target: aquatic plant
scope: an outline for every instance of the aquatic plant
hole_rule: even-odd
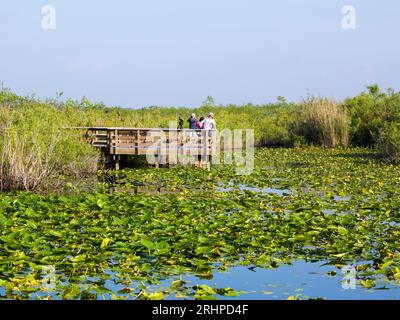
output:
[[[382,276],[389,285],[398,285],[400,277],[399,226],[400,220],[399,167],[379,161],[373,151],[366,149],[344,149],[297,148],[293,149],[259,149],[256,153],[256,169],[250,176],[237,176],[231,167],[213,167],[212,172],[180,167],[155,171],[147,168],[108,173],[112,179],[100,183],[95,192],[66,195],[40,195],[28,192],[0,195],[0,288],[0,295],[5,298],[51,298],[80,299],[106,298],[159,299],[174,296],[180,298],[207,298],[241,294],[226,288],[209,288],[175,282],[165,289],[152,291],[151,287],[166,279],[186,274],[196,275],[200,278],[211,278],[215,272],[238,265],[274,269],[295,260],[328,261],[339,268],[350,263],[356,267],[359,286],[373,287]],[[44,285],[43,265],[54,267],[54,286],[49,288]]]

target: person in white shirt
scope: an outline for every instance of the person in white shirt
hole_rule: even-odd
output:
[[[203,129],[208,130],[215,130],[216,128],[216,122],[213,113],[209,113],[208,117],[204,120]]]

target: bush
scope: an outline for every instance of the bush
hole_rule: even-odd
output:
[[[377,148],[385,159],[391,162],[397,163],[400,162],[400,125],[397,123],[390,123],[383,128],[380,133],[377,143]]]
[[[342,105],[333,101],[323,98],[309,96],[297,110],[295,114],[295,118],[292,127],[293,141],[305,141],[311,144],[320,145],[326,147],[335,147],[339,145],[347,146],[349,142],[348,128],[349,122],[346,108]]]
[[[350,133],[350,140],[353,145],[361,146],[374,147],[379,139],[379,135],[387,124],[393,122],[398,122],[400,119],[400,95],[389,89],[386,93],[382,93],[377,85],[368,86],[368,91],[362,93],[354,98],[348,99],[345,102],[351,118]]]

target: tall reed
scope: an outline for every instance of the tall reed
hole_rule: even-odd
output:
[[[98,152],[89,145],[80,139],[78,132],[62,129],[70,124],[64,113],[55,104],[41,102],[32,98],[22,98],[8,92],[0,92],[0,190],[31,190],[57,188],[67,176],[73,179],[79,179],[95,172],[97,167]]]
[[[334,101],[325,98],[310,96],[302,103],[295,114],[295,117],[293,125],[293,131],[295,135],[303,137],[309,143],[319,145],[326,147],[335,147],[339,145],[348,146],[349,142],[349,119],[346,108],[342,105]]]

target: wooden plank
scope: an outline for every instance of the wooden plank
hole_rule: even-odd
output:
[[[87,127],[85,133],[84,138],[90,142],[95,148],[106,148],[109,154],[113,156],[114,163],[116,170],[120,169],[121,155],[141,155],[152,154],[161,157],[166,157],[168,163],[172,162],[175,164],[179,155],[192,156],[202,156],[203,160],[211,155],[215,154],[217,145],[216,140],[217,136],[215,130],[210,131],[185,129],[181,130],[175,129],[151,128],[133,128],[113,127],[109,128],[103,127]],[[209,167],[209,159],[199,165]]]

